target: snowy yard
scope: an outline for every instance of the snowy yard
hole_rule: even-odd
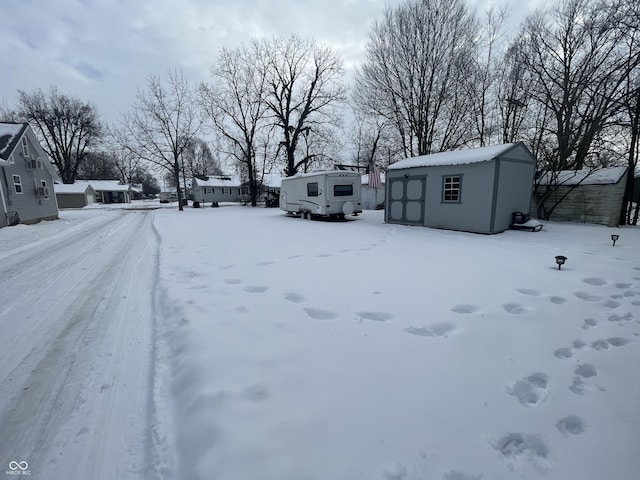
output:
[[[415,480],[600,479],[638,480],[640,459],[640,229],[549,223],[538,233],[515,231],[489,236],[384,224],[382,211],[369,211],[347,222],[302,221],[275,209],[226,206],[215,209],[161,209],[122,216],[151,218],[154,228],[144,228],[132,244],[155,249],[137,269],[146,273],[131,281],[129,296],[155,298],[149,324],[154,338],[116,349],[133,360],[148,358],[154,379],[144,386],[151,394],[146,402],[148,434],[139,439],[141,455],[131,455],[131,442],[123,442],[124,456],[113,446],[103,452],[104,461],[122,464],[119,478],[254,480]],[[61,212],[62,221],[0,229],[0,266],[15,250],[42,243],[45,236],[65,235],[62,228],[98,227],[122,212],[97,209]],[[47,463],[52,451],[72,448],[83,405],[54,423],[59,433],[45,437],[59,446],[40,443],[25,453],[0,449],[2,462],[43,459],[31,478],[50,478]],[[130,407],[112,402],[114,427],[94,420],[83,438],[101,438],[100,428],[125,431]],[[0,291],[1,344],[11,350],[14,337],[6,334],[12,299]],[[94,381],[96,389],[116,390],[119,383],[133,383],[137,368],[123,369],[109,382]],[[6,379],[19,361],[0,366],[0,393],[16,396]],[[123,323],[118,339],[140,334],[133,317]],[[0,419],[12,418],[11,403],[0,396]],[[112,479],[110,469],[94,467],[92,478]],[[58,473],[75,473],[70,460],[57,463]],[[556,254],[569,257],[561,272],[554,263]],[[107,249],[93,252],[97,260],[115,252]],[[57,251],[40,251],[43,264]],[[613,232],[621,236],[614,248],[609,237]],[[37,301],[53,300],[44,292]],[[2,442],[11,441],[2,429]]]

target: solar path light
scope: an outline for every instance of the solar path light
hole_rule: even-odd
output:
[[[555,257],[556,262],[558,266],[559,271],[560,270],[562,265],[564,264],[568,257],[560,255]]]
[[[615,234],[613,234],[612,233],[611,238],[613,242],[613,246],[615,246],[616,241],[619,239],[619,235]]]

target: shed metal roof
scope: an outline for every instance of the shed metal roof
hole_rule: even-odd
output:
[[[417,167],[459,165],[477,163],[491,160],[505,153],[521,143],[510,143],[506,144],[442,152],[404,159],[389,166],[387,170],[393,170]]]

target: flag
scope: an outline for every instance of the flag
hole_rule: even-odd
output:
[[[381,187],[381,182],[380,173],[379,169],[375,166],[369,170],[368,186],[376,189]]]

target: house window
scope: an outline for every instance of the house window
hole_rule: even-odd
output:
[[[13,180],[15,193],[17,194],[21,194],[23,193],[23,189],[20,175],[13,175]]]
[[[49,192],[46,180],[41,180],[41,184],[38,190],[39,195],[45,199],[49,198]]]
[[[205,187],[204,190],[205,195],[209,194],[213,194],[213,188],[209,187]]]
[[[318,196],[319,194],[318,183],[316,182],[312,182],[314,183],[307,183],[307,195],[311,197],[314,196]]]
[[[443,176],[443,192],[442,201],[446,203],[460,203],[461,183],[461,175],[456,176]]]
[[[231,189],[229,188],[223,188],[222,191],[223,189],[222,193],[225,194],[231,194]]]
[[[23,136],[22,139],[22,145],[23,153],[24,157],[29,157],[29,149],[28,145],[27,138]]]
[[[334,196],[352,196],[353,194],[353,186],[354,185],[351,184],[347,185],[334,185]]]

